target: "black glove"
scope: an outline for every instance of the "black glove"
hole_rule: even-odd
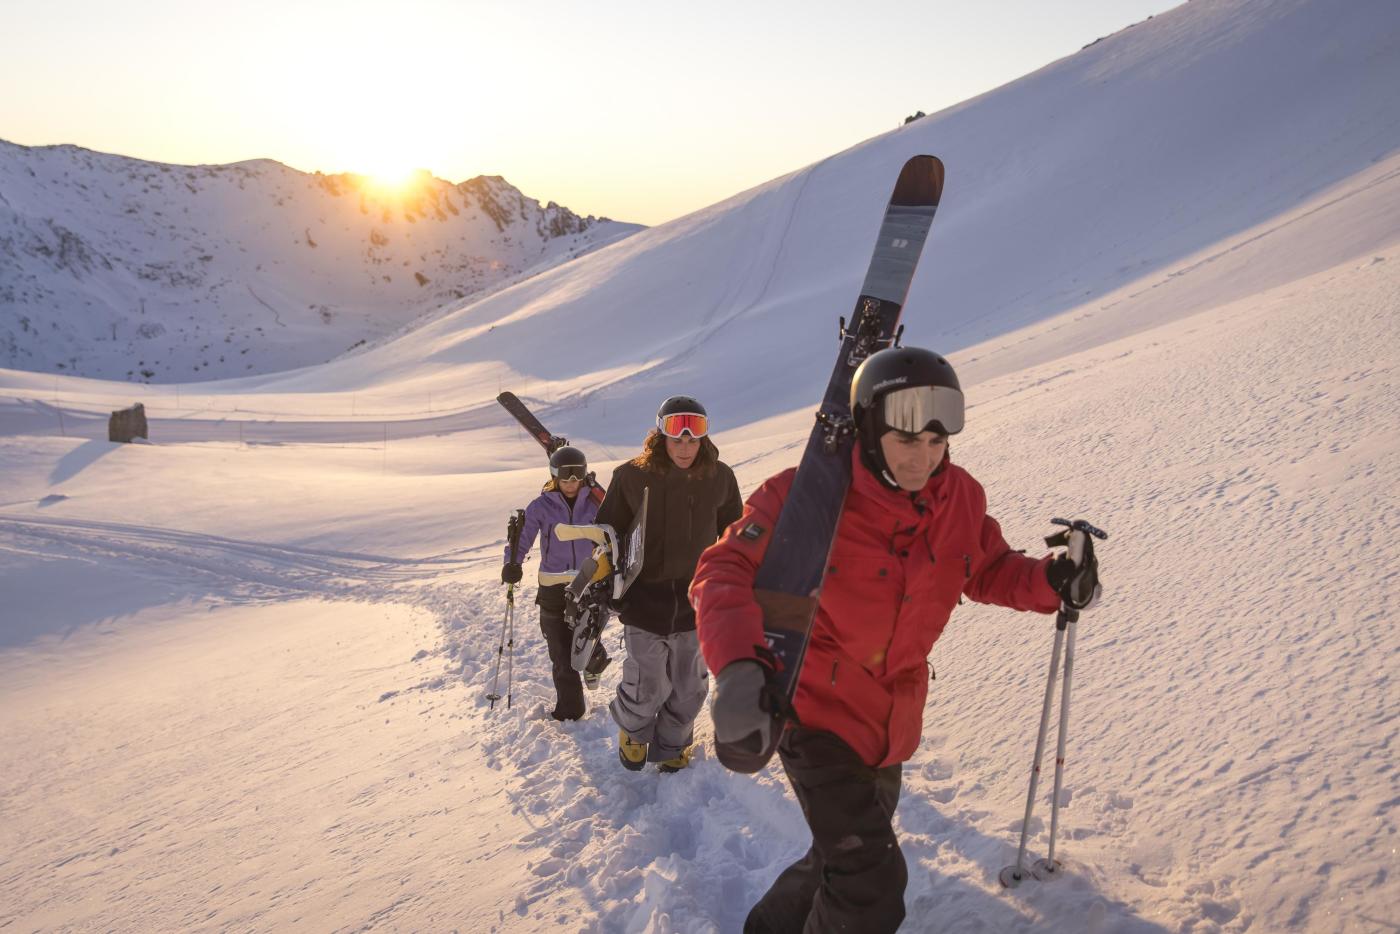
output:
[[[1063,554],[1051,561],[1046,568],[1046,577],[1051,587],[1068,607],[1079,610],[1088,609],[1097,601],[1102,593],[1091,538],[1082,532],[1072,533],[1082,539],[1082,551],[1078,563],[1068,554]]]
[[[520,582],[523,576],[522,567],[519,563],[508,562],[502,567],[501,579],[504,584],[515,584]]]

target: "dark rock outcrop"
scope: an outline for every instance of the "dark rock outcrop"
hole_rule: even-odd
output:
[[[130,408],[112,412],[109,421],[109,442],[128,443],[137,437],[148,439],[148,427],[143,403],[137,403]]]

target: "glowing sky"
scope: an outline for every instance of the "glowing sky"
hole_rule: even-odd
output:
[[[933,112],[1020,76],[1109,33],[1176,5],[1172,0],[871,0],[861,3],[712,0],[708,3],[425,0],[373,3],[354,0],[248,0],[244,2],[61,0],[0,0],[0,138],[26,145],[65,143],[152,160],[179,163],[225,163],[266,156],[303,170],[399,173],[418,166],[454,183],[481,174],[502,175],[528,194],[588,213],[653,224],[684,214],[893,128],[915,110]]]

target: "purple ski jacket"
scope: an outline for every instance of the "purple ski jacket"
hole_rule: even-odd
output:
[[[541,541],[541,558],[539,571],[555,573],[577,569],[592,553],[593,543],[586,540],[562,541],[554,536],[554,527],[559,524],[594,524],[599,507],[588,495],[587,488],[582,488],[575,500],[571,514],[566,500],[559,491],[542,493],[527,506],[515,560],[521,564],[531,550],[538,534]],[[504,550],[504,561],[510,562],[509,544]]]

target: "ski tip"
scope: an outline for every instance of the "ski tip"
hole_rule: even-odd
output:
[[[907,206],[937,206],[940,200],[944,182],[945,170],[941,160],[932,155],[916,155],[906,162],[901,172],[890,200],[891,204]]]

